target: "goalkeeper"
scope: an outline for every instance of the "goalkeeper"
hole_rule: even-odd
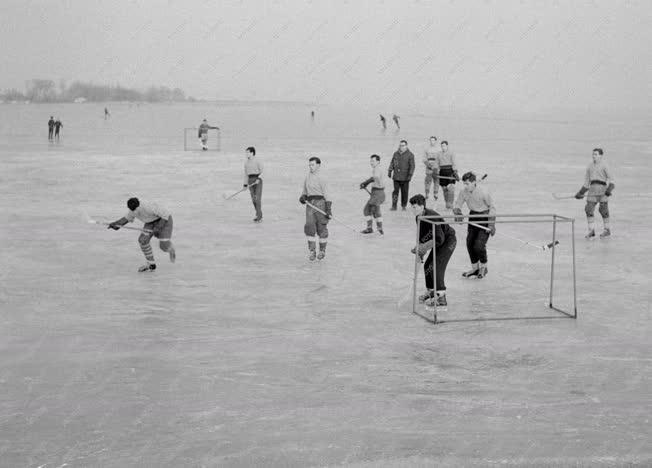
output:
[[[208,138],[208,129],[215,129],[219,130],[219,127],[214,126],[210,126],[207,121],[208,120],[204,118],[198,129],[198,137],[200,141],[202,146],[202,150],[206,151],[208,148],[207,142]]]
[[[447,224],[434,224],[424,221],[419,221],[418,216],[440,216],[437,212],[425,207],[426,199],[422,194],[412,196],[409,202],[418,224],[419,238],[419,245],[412,249],[412,253],[418,254],[422,258],[429,250],[430,252],[424,264],[424,273],[427,292],[419,297],[419,302],[424,302],[429,306],[438,306],[443,307],[447,306],[445,279],[446,267],[456,247],[456,237],[455,230]],[[433,265],[433,247],[436,254],[436,297],[432,273]],[[444,221],[440,217],[431,219],[433,221]],[[435,237],[433,240],[433,227],[435,232]]]
[[[477,185],[476,175],[472,172],[467,172],[461,177],[465,187],[460,193],[456,201],[453,211],[457,222],[463,222],[462,206],[466,203],[470,211],[469,215],[488,215],[484,217],[469,217],[466,244],[471,263],[471,269],[463,274],[464,277],[473,277],[482,278],[488,274],[486,245],[489,237],[495,235],[495,208],[492,197],[486,188]],[[478,226],[489,227],[488,231]],[[474,227],[471,223],[478,225]]]

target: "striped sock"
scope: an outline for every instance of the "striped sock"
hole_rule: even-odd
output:
[[[154,264],[155,262],[152,249],[151,244],[147,243],[148,244],[141,244],[141,249],[145,257],[149,264]]]

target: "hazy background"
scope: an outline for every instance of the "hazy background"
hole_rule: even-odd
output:
[[[218,99],[287,100],[371,108],[382,112],[414,110],[453,112],[468,110],[487,113],[523,111],[531,114],[567,110],[585,114],[606,111],[629,117],[644,112],[652,92],[652,3],[644,1],[397,1],[199,1],[99,1],[95,0],[31,1],[3,0],[0,9],[0,54],[3,66],[0,88],[23,88],[26,79],[39,78],[70,81],[80,80],[142,88],[152,85],[179,87],[195,98]]]

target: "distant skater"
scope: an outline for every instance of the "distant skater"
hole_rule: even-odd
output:
[[[51,116],[48,122],[48,140],[52,141],[53,140],[53,136],[55,120],[54,120],[53,116]]]
[[[415,162],[413,153],[408,148],[407,140],[401,140],[399,146],[398,150],[394,153],[388,169],[388,177],[393,179],[394,189],[392,193],[392,202],[391,211],[396,211],[398,202],[399,190],[401,195],[401,202],[402,210],[405,211],[407,206],[409,195],[409,184],[414,172],[415,166]]]
[[[110,116],[110,114],[108,108],[105,107],[104,110],[104,117],[106,121]]]
[[[308,205],[306,207],[306,221],[304,227],[304,233],[307,238],[309,253],[309,260],[314,262],[315,258],[322,260],[325,256],[327,243],[329,235],[327,225],[332,215],[331,209],[332,205],[327,189],[327,184],[325,179],[320,172],[321,164],[321,160],[317,157],[311,157],[309,160],[309,172],[304,181],[302,194],[299,200],[301,204],[309,203],[321,211],[319,211]],[[319,254],[316,253],[316,248],[317,238],[319,238]]]
[[[143,230],[138,239],[140,247],[146,259],[147,263],[138,269],[139,272],[151,272],[156,269],[156,265],[150,241],[153,236],[158,238],[161,250],[169,254],[170,261],[174,263],[176,259],[176,253],[171,240],[173,225],[172,217],[169,211],[162,207],[154,203],[140,202],[138,198],[131,198],[126,202],[129,210],[125,216],[109,224],[108,229],[118,230],[127,223],[133,222],[136,218],[144,222]]]
[[[383,220],[380,205],[384,203],[385,197],[383,174],[380,166],[380,156],[374,154],[370,156],[370,163],[372,170],[371,177],[360,184],[360,189],[367,190],[367,186],[371,185],[370,197],[363,209],[363,213],[366,218],[367,228],[361,232],[364,234],[369,234],[373,233],[373,221],[375,220],[378,233],[384,235],[383,226]]]
[[[263,218],[262,209],[262,199],[263,181],[261,177],[263,170],[262,162],[256,157],[256,151],[254,147],[248,147],[246,150],[246,160],[244,166],[244,183],[243,187],[249,187],[252,202],[254,206],[256,215],[253,221],[257,223],[261,222]]]
[[[313,111],[315,110],[311,111],[311,120],[314,121],[315,117],[315,112]]]
[[[208,140],[208,129],[215,129],[219,130],[219,127],[214,126],[210,126],[207,121],[208,120],[204,118],[198,129],[198,137],[202,146],[202,150],[206,151],[208,148],[207,142]]]
[[[445,277],[446,269],[457,243],[455,230],[448,224],[444,223],[435,225],[425,221],[419,222],[418,216],[438,216],[432,220],[442,222],[443,220],[437,212],[425,206],[426,201],[423,195],[417,194],[409,200],[418,225],[419,245],[412,249],[412,253],[417,254],[422,259],[429,250],[430,252],[424,264],[424,277],[427,290],[424,294],[419,296],[419,301],[429,306],[447,307]],[[433,282],[433,248],[436,254],[436,278]],[[433,226],[435,233],[434,240],[432,234]]]
[[[380,120],[384,131],[385,129],[386,131],[387,127],[386,119],[381,113],[380,115]]]
[[[400,126],[399,121],[400,117],[398,115],[394,114],[392,118],[395,124],[400,131]]]
[[[64,126],[63,125],[59,118],[57,118],[54,124],[55,130],[55,138],[58,142],[60,138],[60,128]]]
[[[448,149],[448,142],[444,140],[441,143],[441,151],[438,155],[439,173],[439,184],[442,188],[447,209],[453,209],[455,196],[455,182],[460,180],[458,175],[455,154]]]
[[[429,146],[426,147],[424,151],[423,163],[425,167],[425,182],[424,180],[425,196],[426,200],[428,200],[431,183],[433,186],[433,196],[435,200],[437,200],[439,183],[438,184],[439,166],[438,157],[439,149],[436,136],[430,136]]]
[[[468,172],[463,175],[462,180],[465,187],[460,193],[456,202],[453,211],[456,216],[455,220],[461,222],[463,218],[461,208],[466,203],[469,209],[469,215],[485,215],[487,216],[469,217],[469,221],[466,242],[472,268],[461,276],[483,278],[488,274],[487,262],[488,264],[486,245],[490,236],[495,235],[495,208],[493,200],[486,187],[478,186],[476,177],[473,172]],[[479,225],[475,227],[470,223]],[[488,231],[478,226],[489,229]]]
[[[599,212],[603,221],[603,231],[599,237],[602,238],[609,237],[611,233],[610,229],[608,199],[611,195],[615,187],[611,173],[606,165],[603,161],[603,150],[600,148],[594,148],[592,154],[592,162],[586,169],[584,184],[574,197],[581,200],[588,191],[585,209],[588,227],[587,239],[595,238],[595,226],[594,215],[596,204],[599,204]]]

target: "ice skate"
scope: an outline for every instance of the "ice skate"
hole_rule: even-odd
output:
[[[610,236],[611,234],[610,230],[609,228],[605,228],[601,234],[598,236],[601,238],[605,238]]]
[[[439,294],[437,298],[436,305],[438,307],[447,307],[447,301],[445,293],[440,295]]]
[[[319,260],[323,260],[325,257],[325,252],[324,250],[320,250],[316,258]]]
[[[470,269],[470,270],[463,273],[462,274],[463,277],[470,277],[477,276],[479,272],[479,269],[475,267],[474,267]]]
[[[377,231],[379,235],[384,235],[384,232],[382,228],[377,228]]]
[[[154,263],[150,264],[147,264],[140,267],[139,266],[138,272],[152,272],[156,270],[156,264],[152,264]]]
[[[593,229],[591,229],[587,234],[585,237],[585,239],[590,239],[595,238],[595,230]]]
[[[313,250],[311,250],[309,255],[309,259],[310,261],[314,261],[316,258],[316,252]]]
[[[482,279],[483,278],[487,275],[488,271],[488,269],[486,265],[483,265],[481,264],[478,270],[478,274],[477,275],[478,279]]]
[[[362,234],[373,234],[373,232],[374,232],[372,228],[369,227],[361,231]]]
[[[419,303],[424,303],[430,299],[434,297],[434,291],[427,291],[426,293],[422,294],[418,297]]]

